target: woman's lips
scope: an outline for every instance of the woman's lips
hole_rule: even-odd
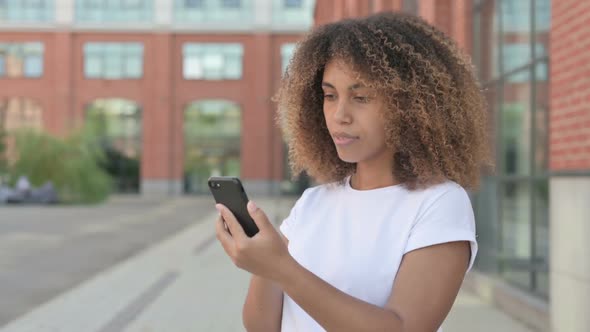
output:
[[[333,137],[334,143],[337,145],[344,146],[349,145],[353,143],[359,138],[348,134],[334,134]]]

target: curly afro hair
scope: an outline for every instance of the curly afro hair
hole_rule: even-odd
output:
[[[491,166],[486,125],[486,104],[470,61],[450,38],[418,17],[400,13],[382,13],[362,18],[344,20],[318,27],[299,42],[282,81],[277,97],[279,110],[278,121],[288,143],[290,165],[295,176],[305,171],[319,183],[340,182],[355,172],[356,164],[343,162],[339,157],[328,131],[323,112],[323,94],[321,86],[325,65],[332,60],[344,61],[356,74],[361,83],[377,91],[385,100],[384,116],[387,145],[394,151],[393,174],[398,181],[411,190],[425,187],[449,179],[468,189],[477,189],[482,166]]]

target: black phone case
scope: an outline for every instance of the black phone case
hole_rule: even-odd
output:
[[[233,177],[212,177],[208,179],[209,188],[216,202],[224,205],[232,211],[238,221],[241,225],[247,235],[250,237],[254,236],[259,230],[252,218],[247,210],[248,197],[247,196],[239,178]]]

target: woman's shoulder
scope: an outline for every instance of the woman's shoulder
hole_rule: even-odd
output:
[[[471,205],[471,201],[468,192],[462,186],[455,182],[450,180],[449,180],[433,185],[432,185],[415,193],[420,196],[420,209],[422,212],[431,211],[440,211],[444,210],[460,212],[466,209],[470,211]]]
[[[416,190],[414,191],[417,193],[429,197],[439,197],[445,195],[456,195],[467,194],[466,190],[459,184],[451,180],[444,180],[442,182],[428,186],[428,187]]]

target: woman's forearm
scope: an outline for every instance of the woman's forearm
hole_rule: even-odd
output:
[[[282,314],[283,292],[277,283],[267,279],[254,275],[252,275],[245,303],[243,309],[243,322],[247,331],[280,331]]]
[[[280,282],[282,289],[304,310],[327,331],[389,331],[394,332],[403,331],[403,324],[399,316],[392,311],[368,303],[353,297],[337,289],[312,273],[293,260],[284,269]]]

